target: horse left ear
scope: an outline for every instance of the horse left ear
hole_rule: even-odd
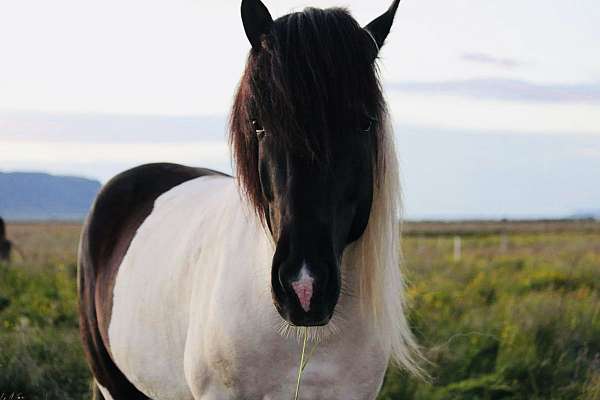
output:
[[[269,32],[273,23],[273,20],[266,6],[259,0],[242,0],[241,10],[242,20],[246,34],[251,44],[254,49],[260,49],[261,45],[261,37]]]
[[[374,20],[370,23],[364,28],[371,34],[377,45],[377,52],[383,46],[392,26],[394,19],[400,0],[394,0],[393,4],[390,7],[386,12]]]

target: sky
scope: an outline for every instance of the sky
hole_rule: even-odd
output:
[[[600,44],[600,5],[594,0],[551,1],[403,0],[380,60],[381,75],[396,130],[406,212],[410,218],[515,217],[556,217],[600,208]],[[249,49],[239,15],[240,1],[160,0],[52,0],[0,0],[0,171],[24,170],[88,176],[104,181],[124,169],[144,162],[171,161],[232,171],[225,137],[227,116]],[[274,17],[308,6],[346,6],[363,26],[383,12],[391,4],[388,0],[357,1],[264,1]]]

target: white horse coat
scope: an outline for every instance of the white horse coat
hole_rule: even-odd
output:
[[[120,266],[115,285],[109,336],[112,359],[132,384],[153,400],[290,399],[294,392],[300,356],[300,345],[296,336],[285,337],[279,333],[283,321],[273,306],[270,291],[270,266],[274,250],[270,236],[243,201],[233,179],[219,176],[207,176],[183,183],[159,197],[152,212],[139,228]],[[326,338],[318,347],[305,371],[301,388],[301,399],[322,399],[357,400],[374,399],[382,383],[390,353],[382,348],[370,320],[362,317],[357,297],[342,294],[332,322],[339,332]],[[344,279],[351,292],[357,292],[352,260],[345,258],[343,268]]]

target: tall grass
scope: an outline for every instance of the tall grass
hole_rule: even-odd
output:
[[[76,306],[75,267],[71,265],[28,266],[24,265],[14,266],[0,265],[0,393],[8,394],[22,394],[25,399],[61,399],[65,400],[89,398],[89,374],[82,356],[82,351],[77,327]]]
[[[462,260],[455,262],[452,258],[452,242],[451,238],[418,237],[405,240],[408,273],[410,282],[411,321],[432,364],[429,369],[434,377],[432,384],[418,382],[395,370],[389,371],[380,399],[587,399],[600,399],[600,233],[546,233],[542,234],[515,234],[503,239],[498,235],[476,237],[470,236],[463,240]]]

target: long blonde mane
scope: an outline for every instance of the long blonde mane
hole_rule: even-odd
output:
[[[394,362],[414,374],[421,376],[422,372],[417,363],[422,359],[418,346],[411,332],[406,318],[405,285],[400,266],[401,260],[400,238],[401,198],[398,161],[395,149],[393,130],[389,116],[386,111],[381,133],[382,139],[376,170],[380,175],[376,180],[372,208],[367,228],[360,239],[349,247],[344,257],[357,272],[358,286],[362,311],[367,318],[372,318],[376,332],[383,347],[389,351]]]

